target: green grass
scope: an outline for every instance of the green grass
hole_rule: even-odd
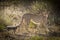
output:
[[[32,36],[30,40],[44,40],[44,37],[40,36],[34,36],[33,38]]]
[[[32,28],[36,28],[37,26],[37,25],[30,21],[29,27]]]
[[[5,27],[5,25],[1,24],[0,25],[0,30],[3,30]]]
[[[60,40],[60,37],[48,37],[47,40]]]
[[[32,36],[30,40],[60,40],[60,37],[46,37],[38,36],[34,36],[33,38]]]

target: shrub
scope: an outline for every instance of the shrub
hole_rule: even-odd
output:
[[[7,16],[3,17],[5,16],[4,15],[0,16],[0,30],[3,30],[4,29],[6,25],[11,25],[12,23],[9,17]]]

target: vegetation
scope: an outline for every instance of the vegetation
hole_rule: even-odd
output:
[[[0,30],[3,30],[5,27],[5,25],[1,24],[0,25]]]
[[[38,25],[34,24],[31,20],[29,26],[31,28],[36,28],[37,26]]]
[[[60,40],[60,37],[47,37],[47,40]]]
[[[30,40],[44,40],[44,37],[40,36],[34,36],[33,38],[32,36]]]
[[[11,25],[12,24],[11,20],[7,14],[6,16],[1,14],[0,19],[0,30],[3,30],[7,25]]]
[[[5,27],[9,25],[12,25],[19,20],[17,19],[19,18],[15,18],[19,16],[15,16],[17,15],[10,13],[12,14],[9,13],[4,13],[0,12],[0,29],[4,29]],[[3,11],[5,12],[5,10]]]
[[[46,37],[38,36],[34,36],[33,38],[32,36],[30,40],[60,40],[60,37]]]

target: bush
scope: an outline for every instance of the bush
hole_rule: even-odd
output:
[[[11,25],[12,24],[11,19],[7,16],[3,17],[5,16],[4,15],[0,16],[0,30],[3,30],[4,29],[6,25]]]

